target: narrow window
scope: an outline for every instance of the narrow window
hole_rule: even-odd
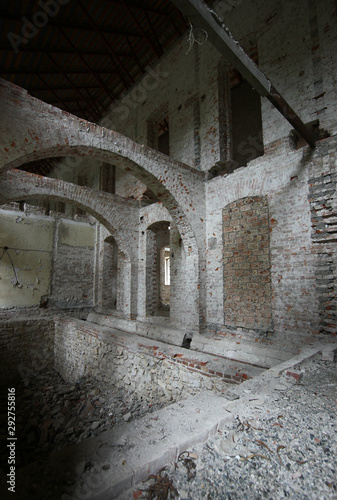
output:
[[[166,117],[158,123],[158,151],[159,151],[167,155],[169,155],[169,126],[168,117]]]
[[[170,285],[170,258],[169,254],[170,250],[169,248],[165,248],[165,285],[168,286]]]
[[[100,190],[108,193],[115,194],[116,172],[116,166],[112,165],[105,163],[104,162],[101,168],[100,186]]]
[[[59,213],[65,213],[65,203],[63,202],[58,202],[57,205],[57,209]]]
[[[169,155],[170,151],[170,141],[169,122],[168,105],[166,105],[152,113],[147,122],[147,142],[150,147],[167,155]]]
[[[250,161],[264,154],[263,138],[262,131],[261,102],[259,94],[253,89],[247,81],[243,80],[231,89],[232,133],[232,157],[237,167],[245,166]]]

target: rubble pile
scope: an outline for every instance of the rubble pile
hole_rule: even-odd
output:
[[[157,496],[161,498],[232,500],[277,500],[287,498],[294,500],[337,499],[337,435],[336,430],[337,374],[333,351],[330,357],[318,355],[306,360],[294,370],[288,370],[280,377],[270,392],[267,386],[255,392],[245,388],[237,399],[238,405],[233,416],[232,425],[218,431],[206,441],[181,454],[178,458],[132,490],[119,496],[119,500],[128,500],[132,498],[156,498],[151,495],[154,488],[158,489],[164,482],[171,485],[171,496]],[[246,396],[245,403],[239,404]]]
[[[53,451],[98,435],[103,432],[111,429],[114,425],[127,422],[140,417],[151,411],[160,409],[163,405],[163,401],[150,403],[137,396],[136,392],[121,390],[114,386],[105,386],[99,385],[92,379],[82,378],[73,385],[67,384],[57,372],[50,367],[40,371],[35,372],[35,376],[21,381],[16,387],[17,398],[16,419],[16,429],[18,441],[18,466],[23,466],[34,461],[45,458]],[[4,465],[7,461],[7,451],[5,446],[1,448],[0,463]],[[1,408],[1,413],[6,413],[6,408]]]

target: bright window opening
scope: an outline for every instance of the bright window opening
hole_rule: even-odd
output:
[[[165,256],[165,262],[164,260],[165,266],[165,285],[170,285],[170,258],[169,256]],[[165,248],[165,253],[170,251],[170,249],[169,248]]]

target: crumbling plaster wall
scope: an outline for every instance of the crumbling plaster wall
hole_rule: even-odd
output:
[[[7,253],[4,254],[0,262],[1,275],[0,300],[0,308],[5,309],[38,306],[47,302],[51,305],[63,308],[86,307],[92,307],[93,303],[95,240],[95,227],[88,223],[81,223],[68,220],[44,216],[27,215],[23,212],[13,212],[5,210],[0,210],[1,239],[3,246],[7,247],[16,272],[16,277]]]
[[[185,318],[194,329],[199,329],[199,305],[204,302],[199,296],[201,292],[198,280],[200,264],[204,246],[204,234],[202,227],[205,215],[205,202],[204,198],[203,173],[138,144],[116,132],[91,124],[72,116],[29,96],[25,91],[4,81],[0,81],[0,97],[4,115],[8,120],[10,127],[0,127],[1,140],[5,145],[3,151],[0,150],[0,165],[3,170],[16,167],[26,161],[54,155],[84,155],[117,165],[141,179],[161,201],[170,213],[188,250],[186,257],[190,264],[190,285],[191,289],[189,315]],[[55,181],[55,197],[64,198],[62,181]],[[26,118],[25,125],[30,131],[23,127],[22,116]],[[37,140],[39,144],[38,151],[36,147]],[[97,210],[98,218],[101,210]],[[53,123],[53,130],[49,127]],[[101,198],[102,193],[96,195]],[[81,193],[88,192],[82,189]],[[67,190],[72,189],[67,185]]]
[[[270,6],[269,16],[265,13],[262,17],[264,22],[259,33],[259,63],[262,70],[266,72],[274,85],[305,122],[319,119],[320,127],[329,131],[332,136],[337,133],[336,114],[337,110],[336,87],[337,62],[335,57],[337,46],[337,11],[335,2],[328,0],[323,3],[316,0],[300,1],[302,2],[273,2]],[[266,145],[287,135],[293,127],[263,98],[264,141]]]
[[[336,114],[337,110],[336,91],[337,60],[335,56],[337,48],[337,12],[336,3],[332,0],[327,0],[323,3],[316,0],[301,0],[297,2],[281,2],[273,0],[267,2],[259,1],[240,2],[232,9],[227,2],[218,1],[215,7],[216,12],[222,17],[235,39],[239,41],[248,53],[251,46],[256,45],[258,54],[258,65],[305,123],[319,118],[321,127],[329,131],[331,135],[337,134]],[[266,99],[262,97],[263,141],[266,148],[275,142],[287,136],[292,127]],[[247,141],[247,147],[253,146]]]
[[[152,225],[162,221],[166,221],[170,223],[170,264],[171,268],[170,301],[170,325],[180,328],[187,329],[191,326],[189,320],[190,311],[196,307],[195,301],[198,300],[193,289],[193,283],[187,278],[196,271],[194,263],[186,259],[186,250],[180,234],[169,213],[161,203],[157,203],[140,209],[139,253],[138,296],[138,319],[144,321],[147,316],[147,286],[146,273],[147,265],[146,261],[147,251],[147,236],[148,228]]]
[[[138,254],[138,206],[134,202],[125,200],[115,195],[98,192],[62,181],[25,173],[15,170],[2,174],[0,181],[2,191],[8,201],[19,199],[29,199],[33,197],[48,199],[64,200],[73,205],[78,205],[95,216],[106,228],[98,223],[95,238],[94,260],[95,278],[93,297],[91,303],[101,305],[102,263],[102,253],[103,243],[100,239],[100,234],[105,232],[105,237],[112,233],[124,255],[123,276],[123,311],[127,317],[136,314],[137,286],[137,279],[131,280],[131,275],[137,276]],[[58,282],[62,277],[62,267],[58,274]],[[54,296],[56,306],[62,303]],[[83,281],[87,279],[85,274]],[[81,269],[82,262],[78,268]],[[75,282],[78,282],[78,275]]]
[[[46,217],[27,216],[23,213],[0,210],[0,222],[1,246],[9,247],[6,253],[0,250],[2,257],[0,261],[0,308],[25,307],[39,305],[42,296],[51,294],[51,286],[54,224],[54,219]],[[10,259],[11,257],[17,276],[14,273]]]
[[[77,307],[89,307],[94,305],[94,297],[93,293],[94,287],[95,263],[95,236],[96,228],[88,224],[64,220],[56,221],[54,236],[53,268],[52,279],[52,289],[51,304],[62,309]]]
[[[327,195],[330,200],[333,189],[333,176],[325,181],[323,174],[315,176],[313,171],[325,170],[326,175],[336,171],[334,138],[319,142],[313,153],[307,148],[297,151],[292,150],[288,136],[292,126],[263,98],[262,102],[263,136],[266,155],[251,162],[247,168],[237,170],[229,176],[217,178],[207,183],[206,199],[207,207],[207,320],[210,329],[217,331],[224,330],[223,271],[223,256],[226,251],[222,244],[222,211],[228,204],[248,196],[267,196],[269,208],[270,243],[272,290],[272,306],[273,332],[309,333],[332,332],[335,325],[334,307],[331,303],[335,288],[335,255],[330,242],[324,242],[328,247],[313,245],[310,212],[314,205],[309,203],[309,196],[322,209],[326,194],[322,187],[327,182],[330,190]],[[296,3],[288,2],[252,2],[244,4],[245,16],[239,16],[240,8],[226,11],[226,22],[234,36],[247,46],[257,41],[259,65],[305,122],[320,119],[320,128],[326,129],[331,135],[336,134],[336,66],[335,49],[337,40],[335,3],[328,1],[322,10],[318,1]],[[241,146],[255,148],[255,138],[251,137]],[[220,1],[216,9],[220,13],[225,10]],[[254,31],[247,32],[247,19]],[[311,188],[313,177],[318,187]]]
[[[106,310],[115,309],[116,314],[121,314],[128,319],[131,315],[134,318],[136,314],[136,305],[137,297],[132,297],[138,287],[138,283],[133,273],[137,272],[138,266],[132,258],[133,264],[130,260],[123,252],[117,244],[114,248],[117,252],[117,262],[116,277],[106,276],[107,272],[104,265],[106,261],[105,249],[106,247],[105,240],[111,238],[111,233],[102,225],[98,225],[97,229],[96,238],[97,251],[96,254],[96,274],[95,278],[96,300],[96,304]],[[110,292],[115,295],[116,302],[115,306],[104,302],[104,287],[111,287],[115,285],[115,290]],[[136,281],[137,287],[132,286]],[[137,241],[134,248],[137,249]]]
[[[270,330],[302,333],[319,331],[315,273],[322,278],[314,269],[310,233],[307,172],[311,165],[309,154],[293,151],[288,137],[292,127],[266,99],[262,97],[263,140],[266,156],[252,162],[247,169],[235,173],[228,177],[210,181],[206,189],[207,210],[206,221],[206,240],[210,246],[206,249],[207,289],[207,322],[210,328],[221,329],[224,324],[224,302],[223,263],[222,230],[214,229],[220,225],[219,213],[231,202],[247,196],[267,196],[269,207],[270,243],[272,283],[272,319]],[[337,61],[335,57],[337,45],[336,4],[332,1],[327,1],[323,10],[316,0],[282,3],[276,1],[239,3],[232,10],[219,1],[215,9],[225,21],[236,39],[240,40],[247,53],[256,45],[259,66],[304,121],[309,122],[319,118],[321,129],[327,130],[332,136],[336,133],[336,85]],[[105,119],[107,124],[146,144],[146,119],[168,101],[170,132],[170,154],[177,158],[184,154],[184,161],[205,171],[220,158],[219,120],[223,119],[217,102],[222,98],[217,83],[219,55],[208,42],[201,46],[196,46],[185,56],[185,37],[159,65],[156,73],[151,73],[120,102]],[[194,123],[192,115],[180,101],[190,102],[188,95],[200,106],[200,139],[201,147],[200,168],[195,160],[193,133]],[[260,137],[247,137],[240,147],[248,151],[259,147]],[[177,140],[174,134],[182,124],[185,128]],[[201,283],[203,283],[203,266],[201,265]],[[205,95],[197,89],[206,88]],[[323,154],[318,152],[316,158]]]

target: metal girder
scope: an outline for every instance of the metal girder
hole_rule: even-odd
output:
[[[129,5],[123,0],[122,0],[121,4],[122,3],[126,11],[130,16],[133,20],[136,25],[139,29],[144,39],[152,49],[158,58],[160,58],[163,53],[161,46],[160,45],[160,49],[155,46],[146,33],[137,18],[133,13]]]
[[[265,74],[260,70],[252,59],[247,55],[239,44],[232,36],[229,31],[201,0],[171,0],[174,5],[186,16],[193,26],[203,29],[207,32],[210,41],[228,61],[232,63],[244,77],[261,96],[265,96],[288,121],[294,128],[306,141],[312,148],[316,147],[313,135],[295,112],[275,88]]]
[[[96,30],[89,26],[77,22],[73,19],[70,21],[63,21],[61,22],[56,19],[51,19],[51,17],[48,21],[48,27],[57,28],[62,27],[71,30],[77,30],[83,32],[93,32]],[[134,31],[120,30],[118,28],[110,27],[109,30],[106,26],[98,25],[97,27],[101,33],[110,36],[127,36],[137,38],[142,38],[142,34],[136,33]],[[0,18],[1,20],[18,22],[22,21],[21,14],[15,15],[0,10]]]

